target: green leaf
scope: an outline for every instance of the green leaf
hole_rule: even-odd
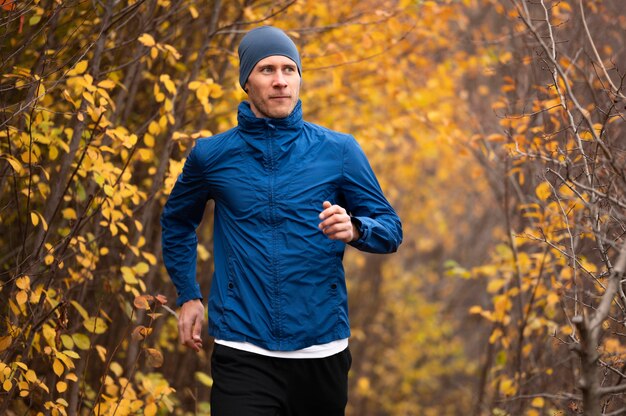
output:
[[[79,349],[84,350],[88,350],[90,347],[90,338],[85,335],[80,333],[72,334],[72,338],[75,344]]]

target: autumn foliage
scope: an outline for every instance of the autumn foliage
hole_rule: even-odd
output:
[[[160,258],[159,213],[194,141],[235,125],[236,106],[246,96],[238,85],[236,47],[244,31],[261,24],[273,24],[287,31],[299,45],[303,60],[302,102],[305,119],[354,134],[365,150],[386,194],[402,218],[406,242],[393,256],[366,255],[350,249],[346,254],[354,361],[350,376],[349,415],[620,415],[626,407],[625,331],[626,299],[622,285],[626,268],[626,166],[624,116],[626,111],[624,31],[626,20],[620,0],[482,0],[296,1],[104,0],[100,2],[41,0],[0,2],[0,414],[103,415],[209,414],[211,344],[197,355],[178,345],[173,289]],[[212,205],[199,230],[199,281],[206,294],[212,270]]]

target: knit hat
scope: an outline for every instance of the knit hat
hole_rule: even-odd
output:
[[[270,26],[263,26],[251,30],[244,36],[239,45],[238,51],[240,62],[240,73],[239,80],[241,87],[245,89],[245,85],[251,72],[256,64],[261,60],[269,56],[278,55],[284,56],[292,60],[297,66],[300,77],[302,73],[300,57],[296,46],[292,40],[280,29]]]

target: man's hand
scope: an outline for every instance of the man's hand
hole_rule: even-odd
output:
[[[333,205],[328,201],[323,201],[323,210],[318,217],[323,221],[318,226],[328,238],[341,241],[347,243],[357,240],[359,237],[359,232],[356,226],[352,223],[350,215],[349,216],[344,208],[338,205]]]
[[[202,347],[201,332],[204,322],[204,307],[201,300],[197,299],[185,302],[180,309],[178,321],[179,337],[181,344],[199,353]]]

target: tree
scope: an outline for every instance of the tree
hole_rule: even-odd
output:
[[[493,3],[494,14],[483,19],[508,19],[500,33],[482,32],[483,40],[493,40],[491,52],[500,55],[491,82],[500,83],[502,94],[492,107],[500,120],[500,131],[487,131],[476,143],[479,157],[489,173],[503,172],[492,176],[491,183],[504,209],[506,237],[494,251],[492,262],[472,270],[474,275],[489,279],[487,289],[492,295],[492,306],[477,305],[470,311],[482,316],[493,324],[484,368],[488,371],[475,415],[490,410],[508,414],[536,414],[559,411],[592,415],[624,413],[621,326],[624,320],[624,300],[622,284],[626,259],[624,238],[625,188],[623,147],[620,142],[624,129],[623,53],[617,2],[547,1],[511,1],[508,6]]]

